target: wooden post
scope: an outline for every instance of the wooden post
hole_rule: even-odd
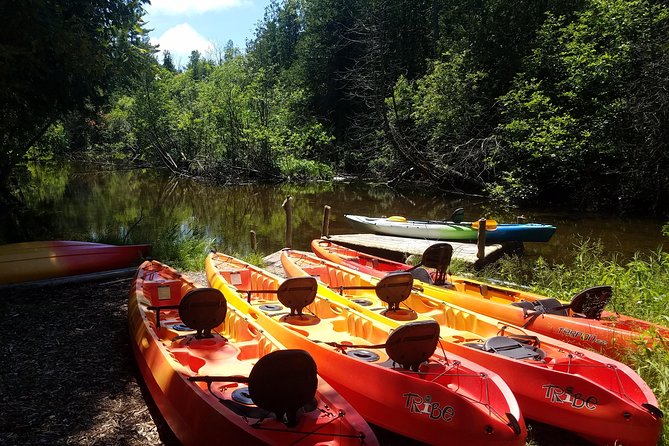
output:
[[[293,197],[291,196],[287,196],[282,205],[285,211],[286,215],[286,222],[285,243],[285,247],[292,248],[292,205]]]
[[[330,236],[329,235],[329,223],[331,207],[329,205],[325,205],[324,208],[323,218],[321,230],[321,238]]]
[[[255,252],[257,248],[257,240],[256,233],[253,229],[252,231],[251,229],[250,234],[251,249]]]
[[[485,250],[486,228],[486,218],[482,218],[478,220],[479,224],[477,240],[477,248],[478,246],[477,258],[482,261],[485,256]]]

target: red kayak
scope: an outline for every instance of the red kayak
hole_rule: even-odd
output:
[[[523,329],[428,296],[414,290],[413,278],[409,272],[390,273],[381,279],[314,256],[284,249],[280,258],[289,277],[317,276],[322,282],[321,294],[334,301],[346,302],[347,306],[386,324],[398,327],[409,322],[433,320],[439,324],[443,348],[448,352],[457,354],[498,373],[514,392],[523,413],[527,418],[568,430],[600,445],[648,446],[656,443],[660,435],[663,414],[653,393],[646,383],[628,366],[590,351],[576,347],[529,330]]]
[[[639,341],[645,338],[650,344],[652,336],[659,336],[669,340],[669,328],[604,309],[611,295],[611,287],[605,286],[591,288],[574,297],[570,303],[528,292],[447,274],[450,244],[437,244],[427,249],[422,262],[431,269],[431,273],[421,266],[416,267],[370,255],[323,240],[313,240],[311,246],[314,253],[319,257],[381,279],[390,272],[410,271],[424,294],[487,316],[555,338],[574,345],[594,350],[616,359],[622,359],[629,348],[636,348]]]
[[[9,284],[105,271],[133,266],[138,264],[150,253],[151,245],[113,245],[76,241],[38,241],[10,244],[0,246],[0,284]]]
[[[300,349],[289,350],[229,304],[219,291],[211,288],[199,288],[185,276],[163,264],[154,261],[143,263],[139,268],[130,293],[128,312],[131,343],[137,364],[152,397],[167,423],[184,446],[264,445],[343,446],[378,445],[375,435],[355,409],[317,375],[316,363],[308,353]]]

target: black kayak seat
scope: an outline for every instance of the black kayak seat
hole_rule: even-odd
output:
[[[489,352],[498,354],[515,359],[529,359],[540,360],[545,357],[545,352],[539,348],[529,345],[524,344],[514,339],[503,336],[496,336],[488,339],[483,345],[483,350]]]
[[[569,306],[574,312],[579,313],[590,319],[599,319],[605,307],[608,303],[612,295],[612,287],[607,285],[589,288],[581,292],[573,298]]]
[[[307,277],[296,277],[286,279],[282,282],[277,291],[277,298],[281,304],[290,309],[292,316],[301,316],[304,308],[312,303],[316,297],[318,284],[315,278],[309,276]]]
[[[565,304],[554,298],[548,298],[544,299],[540,299],[536,301],[527,301],[523,300],[516,302],[512,302],[511,305],[522,308],[527,311],[533,311],[545,314],[550,314],[564,316],[568,316],[568,308]]]
[[[407,369],[418,371],[420,364],[428,360],[434,353],[439,342],[440,326],[436,321],[432,320],[419,321],[412,322],[402,325],[394,330],[387,339],[385,346],[387,355],[396,363]]]
[[[294,349],[274,351],[260,358],[250,373],[248,380],[248,388],[250,396],[255,404],[259,407],[276,414],[278,420],[283,422],[289,427],[295,426],[298,421],[298,412],[302,408],[313,403],[318,386],[317,367],[315,362],[309,353],[303,350]]]
[[[197,288],[187,292],[182,299],[178,309],[180,318],[185,325],[196,331],[195,338],[209,338],[213,336],[211,331],[225,321],[227,310],[227,303],[222,293],[218,289],[210,288]]]
[[[412,291],[414,277],[408,272],[400,271],[389,273],[376,284],[375,291],[378,298],[389,305],[389,309],[399,309],[400,303],[407,299]]]
[[[543,308],[545,314],[553,314],[563,316],[568,316],[568,310],[566,305],[558,300],[553,298],[548,298],[544,299],[540,299],[535,302]]]

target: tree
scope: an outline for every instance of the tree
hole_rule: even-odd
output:
[[[0,3],[0,14],[4,22],[0,36],[0,185],[6,181],[10,171],[28,150],[56,120],[68,113],[91,110],[103,103],[109,90],[125,83],[134,76],[134,71],[144,64],[151,49],[144,37],[141,20],[143,0],[72,0],[67,2],[6,0]]]
[[[645,0],[592,0],[572,21],[560,16],[550,16],[540,31],[535,50],[524,61],[524,71],[516,77],[513,87],[500,101],[504,106],[505,117],[499,133],[506,142],[495,155],[496,164],[508,174],[498,183],[506,190],[531,192],[523,198],[558,199],[571,194],[583,202],[606,205],[624,210],[640,209],[657,212],[667,208],[669,193],[664,166],[669,162],[667,143],[669,136],[669,100],[665,93],[669,85],[669,8],[663,4]]]
[[[163,59],[162,66],[169,71],[173,73],[177,71],[173,61],[172,58],[171,54],[168,50],[164,50],[163,53]]]

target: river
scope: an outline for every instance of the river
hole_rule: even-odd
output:
[[[555,224],[558,230],[549,243],[526,243],[526,254],[563,262],[568,260],[573,245],[584,239],[601,240],[607,254],[618,253],[624,258],[630,258],[635,253],[658,249],[667,239],[661,232],[663,221],[640,217],[626,218],[578,211],[522,209],[503,211],[484,198],[453,196],[438,196],[418,190],[410,194],[397,192],[390,187],[343,181],[304,185],[261,185],[255,184],[220,186],[202,183],[191,179],[171,177],[158,170],[105,171],[93,166],[59,166],[30,164],[26,175],[13,192],[20,204],[0,214],[0,243],[34,240],[57,239],[154,243],[161,237],[175,237],[191,233],[209,238],[218,250],[243,255],[251,250],[250,230],[256,231],[258,251],[268,253],[281,249],[285,242],[285,214],[282,204],[288,195],[293,197],[293,249],[308,249],[311,240],[320,236],[324,205],[331,206],[330,234],[353,233],[344,217],[345,213],[373,216],[399,215],[417,219],[437,219],[449,217],[454,209],[463,207],[470,221],[483,216],[503,222],[514,222],[521,214],[527,222]]]

